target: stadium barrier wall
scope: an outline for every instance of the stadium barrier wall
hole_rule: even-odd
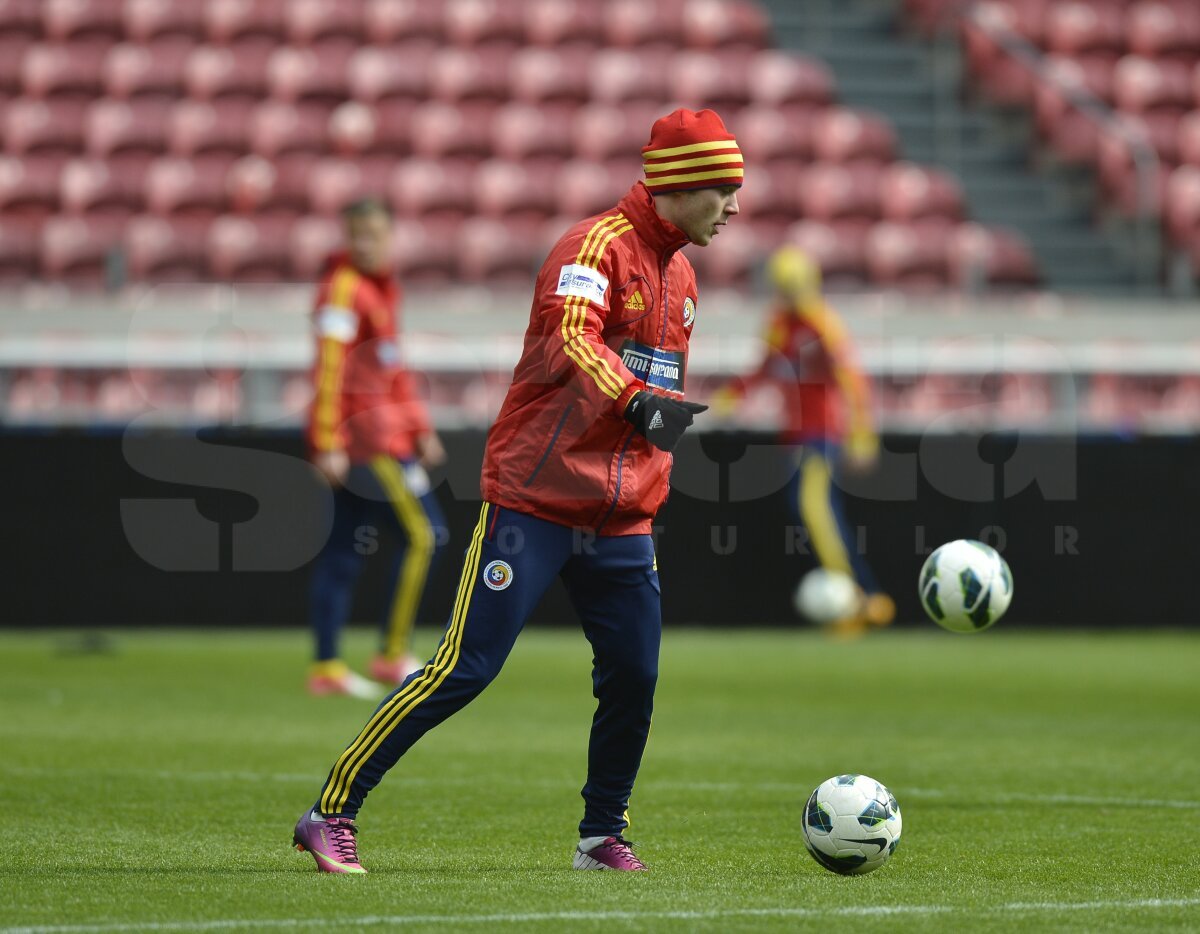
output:
[[[33,627],[212,626],[305,626],[309,562],[325,533],[319,503],[327,493],[303,459],[300,437],[292,432],[183,431],[110,433],[57,430],[0,433],[0,455],[8,482],[6,590],[0,625]],[[1200,501],[1200,440],[989,436],[892,436],[876,472],[846,479],[847,513],[883,585],[898,601],[902,624],[924,620],[915,594],[918,569],[930,548],[957,537],[981,538],[1000,548],[1013,568],[1016,594],[1006,625],[1125,626],[1196,625],[1196,611],[1179,573],[1196,549],[1195,504]],[[786,454],[760,434],[687,436],[677,456],[672,495],[655,524],[667,624],[792,625],[791,592],[813,559],[804,536],[791,521],[784,493]],[[433,577],[420,619],[433,627],[445,619],[461,566],[461,555],[478,510],[482,431],[447,433],[450,462],[433,477],[448,520],[449,546]],[[384,560],[368,559],[354,618],[377,618],[386,600]],[[573,621],[564,593],[556,585],[535,614],[535,624]],[[363,547],[383,554],[389,545],[367,534]]]

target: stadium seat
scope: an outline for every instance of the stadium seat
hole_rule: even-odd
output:
[[[40,260],[42,274],[51,279],[66,279],[96,283],[104,282],[111,267],[119,258],[122,227],[120,222],[108,218],[94,219],[83,216],[56,216],[47,220],[41,230]]]
[[[602,41],[601,27],[604,11],[602,6],[590,0],[527,0],[524,5],[524,42],[535,47],[555,48],[561,51],[578,52],[588,52],[598,47]]]
[[[1158,158],[1169,165],[1174,163],[1177,157],[1177,131],[1180,119],[1169,113],[1147,113],[1136,115],[1119,114],[1122,129],[1120,135],[1110,132],[1103,134],[1099,141],[1098,167],[1101,186],[1119,212],[1129,215],[1137,214],[1139,207],[1139,196],[1133,153],[1129,140],[1137,139],[1145,142],[1158,153]],[[1157,171],[1150,195],[1149,209],[1156,212],[1160,209],[1167,178],[1166,172]]]
[[[1118,61],[1113,72],[1113,95],[1117,108],[1130,113],[1169,112],[1179,115],[1190,109],[1192,101],[1190,82],[1190,69],[1181,62],[1166,60],[1157,61],[1134,55],[1126,55]]]
[[[947,245],[947,265],[950,281],[959,287],[971,291],[979,290],[986,285],[1031,286],[1037,282],[1036,266],[1029,248],[1019,237],[1006,231],[991,229],[977,223],[967,222],[959,225],[951,231]]]
[[[507,50],[470,50],[447,47],[436,54],[431,64],[430,80],[432,96],[437,100],[448,103],[457,103],[473,100],[503,101],[509,97],[509,65],[512,53]]]
[[[199,158],[165,157],[152,162],[146,170],[144,194],[148,212],[168,217],[184,216],[202,219],[212,219],[226,210],[228,199],[227,179],[232,160],[217,155]]]
[[[607,7],[602,25],[603,34],[608,45],[623,48],[640,48],[651,54],[678,47],[682,40],[681,8],[684,4],[678,0],[667,2],[647,3],[642,0],[611,0]]]
[[[410,159],[397,165],[393,171],[388,186],[390,200],[397,213],[413,218],[434,221],[459,221],[471,213],[473,208],[472,178],[474,173],[465,163],[431,159]]]
[[[170,113],[167,131],[167,141],[170,152],[179,156],[192,156],[206,154],[235,156],[245,152],[248,146],[250,120],[253,112],[249,103],[238,100],[218,100],[214,102],[185,100],[174,107]]]
[[[590,92],[588,60],[591,53],[577,49],[555,50],[534,47],[516,52],[510,62],[510,84],[512,97],[518,101],[534,104],[565,103],[577,105],[589,100]]]
[[[1185,247],[1196,241],[1200,233],[1200,165],[1183,165],[1174,170],[1168,179],[1165,203],[1165,222],[1167,233],[1174,244]]]
[[[311,169],[308,187],[308,206],[312,213],[330,215],[337,213],[354,200],[368,196],[383,197],[386,193],[394,163],[390,156],[389,157],[329,158],[318,160]]]
[[[1106,64],[1087,59],[1081,60],[1059,55],[1047,56],[1045,63],[1048,80],[1039,82],[1034,91],[1034,107],[1038,131],[1064,161],[1077,164],[1094,160],[1097,143],[1097,129],[1095,121],[1090,119],[1073,104],[1068,91],[1078,90],[1089,93],[1104,102],[1112,102],[1113,69]]]
[[[340,248],[343,242],[342,223],[331,216],[304,216],[292,225],[289,235],[289,252],[293,274],[302,281],[313,281],[319,276],[329,256]]]
[[[1181,162],[1200,166],[1200,110],[1194,110],[1182,118],[1177,129],[1177,142],[1178,156]]]
[[[831,71],[823,63],[807,56],[774,51],[761,51],[748,62],[748,85],[752,92],[755,103],[764,107],[783,108],[789,115],[797,109],[824,107],[832,101],[834,81]]]
[[[30,40],[41,38],[43,34],[40,10],[40,0],[0,0],[0,38],[18,38]]]
[[[311,153],[319,155],[329,151],[328,135],[330,108],[317,104],[291,104],[283,101],[269,100],[255,108],[250,118],[250,132],[249,136],[251,151],[271,158],[294,153]]]
[[[882,221],[872,227],[867,236],[866,245],[866,262],[871,281],[877,284],[910,288],[936,288],[945,284],[948,276],[947,247],[954,224],[943,219],[935,219],[911,224],[891,221]]]
[[[62,157],[54,158],[37,157],[24,159],[6,155],[0,157],[0,212],[5,224],[16,219],[27,221],[42,220],[58,210],[60,183],[65,162]]]
[[[172,37],[157,43],[125,43],[112,47],[104,63],[104,85],[108,96],[118,98],[133,98],[143,96],[177,97],[183,93],[186,61],[191,48],[187,41]]]
[[[420,0],[366,0],[364,12],[364,24],[368,39],[371,43],[384,44],[396,42],[405,42],[416,39],[439,43],[444,39],[444,27],[441,4]]]
[[[99,159],[73,159],[64,166],[60,182],[60,204],[64,213],[127,219],[142,209],[143,203],[141,188],[141,167],[136,165],[127,170],[118,162],[110,162]]]
[[[364,0],[292,0],[284,8],[284,30],[289,42],[298,45],[328,44],[330,40],[343,40],[352,45],[361,45],[365,36],[364,11]]]
[[[287,280],[291,273],[288,232],[290,224],[273,221],[226,215],[215,219],[208,231],[207,244],[208,266],[213,275],[222,280],[242,282],[277,282]]]
[[[8,152],[20,155],[74,155],[83,147],[83,119],[85,108],[83,102],[72,100],[63,101],[53,100],[46,101],[18,98],[9,104],[5,112],[5,147]]]
[[[41,9],[44,33],[47,37],[59,41],[82,38],[94,38],[115,39],[121,37],[124,27],[122,15],[125,0],[42,0]]]
[[[692,51],[679,52],[670,59],[668,89],[670,98],[694,109],[710,107],[726,113],[746,105],[751,96],[748,74],[748,54],[740,51]]]
[[[449,234],[454,229],[410,219],[400,219],[393,226],[393,246],[394,268],[401,281],[406,284],[446,284],[457,276],[457,246]]]
[[[867,279],[865,251],[866,229],[859,225],[845,226],[808,219],[792,224],[785,232],[784,241],[801,249],[813,257],[821,269],[825,284],[835,286],[861,286]]]
[[[777,108],[765,105],[756,105],[741,110],[731,121],[742,151],[758,165],[772,165],[779,162],[788,163],[811,161],[813,145],[813,116],[803,112],[783,118]]]
[[[478,166],[473,179],[474,210],[480,215],[509,222],[517,227],[538,227],[556,212],[556,171],[546,166],[533,167],[525,163],[501,160],[488,160]]]
[[[508,224],[486,217],[470,218],[463,226],[457,243],[458,269],[463,279],[470,282],[522,286],[532,282],[543,258],[539,243],[524,237],[514,237]]]
[[[576,155],[586,160],[601,161],[621,159],[641,161],[641,150],[649,136],[649,128],[664,112],[663,105],[640,101],[620,106],[605,104],[590,104],[577,111],[572,129]]]
[[[689,256],[697,270],[698,280],[708,286],[745,289],[749,287],[751,279],[769,248],[777,245],[775,240],[764,240],[759,228],[735,218],[728,226],[721,229],[711,248],[689,251]]]
[[[36,277],[36,272],[39,266],[39,254],[41,242],[41,228],[45,219],[14,216],[6,213],[4,223],[0,225],[0,282],[24,282]]]
[[[230,47],[200,46],[188,55],[184,67],[185,81],[188,95],[199,100],[238,99],[256,102],[265,95],[267,87],[267,63],[265,58],[254,58],[238,55]]]
[[[430,90],[430,69],[433,53],[428,47],[419,45],[405,45],[389,47],[366,46],[353,54],[347,65],[349,91],[356,99],[370,103],[392,100],[422,101],[428,97]]]
[[[247,39],[255,39],[274,44],[283,40],[283,14],[287,0],[208,0],[204,5],[205,28],[209,41],[215,44],[228,44]]]
[[[797,184],[799,199],[804,217],[825,221],[851,221],[870,222],[879,218],[879,188],[880,168],[869,164],[849,165],[830,163],[816,163],[801,175]]]
[[[274,161],[255,155],[244,156],[231,165],[226,176],[226,186],[231,212],[275,217],[294,218],[307,209],[309,179],[316,157],[301,154]]]
[[[557,175],[555,189],[556,201],[559,215],[568,219],[567,225],[612,208],[631,186],[634,182],[624,166],[579,160],[563,164]]]
[[[524,23],[522,13],[522,4],[506,0],[445,0],[442,4],[443,9],[445,36],[454,45],[470,48],[493,46],[511,49],[518,45],[524,34]]]
[[[896,144],[895,133],[888,121],[872,113],[841,108],[831,108],[816,115],[813,119],[812,135],[814,156],[817,160],[834,163],[862,163],[883,164],[891,161],[895,158]]]
[[[23,67],[24,59],[29,48],[33,45],[32,40],[25,36],[0,33],[0,95],[9,96],[18,94],[22,87]]]
[[[522,103],[511,103],[502,107],[496,112],[492,130],[492,148],[496,156],[512,160],[535,159],[554,162],[569,158],[572,153],[574,140],[570,131],[570,121],[561,115],[552,113],[545,108]]]
[[[1191,2],[1163,2],[1159,0],[1145,0],[1132,4],[1125,13],[1125,26],[1129,50],[1135,54],[1159,59],[1171,56],[1193,61],[1200,55],[1200,10]]]
[[[158,216],[144,215],[131,219],[125,230],[124,245],[130,275],[134,280],[198,281],[207,277],[206,257],[207,221],[194,222],[170,221]]]
[[[883,217],[890,220],[913,221],[924,218],[939,217],[956,220],[962,216],[964,200],[958,181],[947,173],[907,162],[899,162],[885,168],[880,180],[880,204]]]
[[[21,66],[22,86],[28,96],[41,98],[54,97],[88,99],[101,93],[103,86],[103,65],[109,46],[86,42],[75,44],[55,44],[41,43],[31,46],[26,53]]]
[[[320,46],[314,48],[281,47],[271,54],[267,66],[267,83],[271,95],[278,100],[289,102],[315,102],[333,106],[348,96],[347,65],[350,56],[348,51]]]
[[[1124,49],[1125,41],[1122,5],[1112,0],[1059,0],[1047,6],[1044,19],[1046,48],[1050,51],[1078,55],[1086,53],[1102,53],[1115,55]]]
[[[431,102],[417,107],[412,116],[413,149],[415,154],[431,158],[460,157],[484,157],[491,152],[491,129],[494,113],[490,110],[476,109],[472,110],[436,102]]]
[[[85,145],[88,153],[98,158],[109,158],[121,154],[138,153],[155,156],[165,151],[166,145],[170,104],[160,100],[138,101],[133,102],[101,98],[90,104],[85,117]]]
[[[758,49],[768,44],[770,26],[766,13],[757,3],[746,0],[692,0],[681,8],[681,28],[683,41],[686,46],[699,49],[726,48]]]
[[[632,102],[649,102],[658,107],[668,98],[668,77],[669,61],[668,57],[648,56],[628,49],[602,49],[592,57],[589,70],[590,96],[593,102],[608,104],[622,104]]]
[[[412,138],[412,121],[417,105],[412,101],[395,100],[372,106],[351,99],[339,105],[330,115],[328,133],[333,152],[339,155],[387,155],[394,159],[409,154]]]
[[[175,37],[195,41],[203,34],[203,3],[174,0],[125,0],[123,12],[123,31],[126,39],[135,43],[145,43],[165,37]]]
[[[774,165],[766,165],[754,160],[745,165],[747,185],[738,193],[739,215],[730,226],[754,225],[764,232],[770,231],[780,235],[796,219],[800,212],[797,197],[799,189],[799,176],[803,170],[794,162],[781,161]]]

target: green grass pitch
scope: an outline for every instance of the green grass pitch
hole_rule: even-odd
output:
[[[1175,633],[1103,634],[1007,632],[1002,627],[977,636],[955,636],[933,629],[876,633],[856,643],[834,643],[811,631],[666,631],[654,729],[632,805],[632,837],[652,870],[644,876],[569,870],[591,712],[588,645],[576,630],[527,631],[497,683],[464,712],[424,739],[372,795],[359,819],[366,877],[324,877],[289,846],[293,821],[315,797],[329,764],[369,714],[370,705],[346,699],[311,699],[302,690],[307,640],[302,633],[117,633],[110,652],[81,653],[63,635],[0,635],[0,806],[7,820],[0,842],[0,932],[308,930],[549,931],[859,931],[1200,930],[1200,665],[1200,636]],[[893,860],[871,876],[843,878],[820,869],[804,850],[798,827],[804,797],[822,779],[848,770],[870,774],[894,790],[904,814],[904,838]],[[347,656],[361,662],[369,647],[367,633],[356,631]],[[437,634],[426,630],[421,647],[431,650]]]

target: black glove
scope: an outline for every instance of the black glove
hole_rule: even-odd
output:
[[[679,401],[643,390],[636,392],[628,404],[624,414],[626,420],[653,445],[665,451],[673,451],[686,428],[693,424],[694,415],[707,410],[708,406],[684,401]]]

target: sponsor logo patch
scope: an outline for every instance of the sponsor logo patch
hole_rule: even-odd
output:
[[[319,336],[330,338],[342,343],[347,343],[353,340],[358,331],[358,319],[354,312],[348,309],[336,306],[327,305],[320,308],[315,319],[316,331]]]
[[[556,293],[560,296],[573,296],[589,300],[603,307],[605,303],[605,295],[609,286],[609,280],[595,269],[584,265],[572,264],[561,267]]]
[[[683,308],[683,323],[685,328],[690,328],[694,322],[696,314],[696,305],[694,300],[690,296],[685,298]]]
[[[484,568],[483,579],[486,586],[493,591],[500,591],[509,587],[513,579],[513,570],[507,562],[500,560],[494,560]]]
[[[622,361],[634,376],[643,381],[646,385],[674,392],[682,393],[685,364],[685,354],[681,351],[670,351],[648,347],[631,341],[626,341],[622,346],[620,352]]]
[[[624,310],[641,311],[646,311],[645,301],[640,290],[635,291],[626,301],[624,305]]]

